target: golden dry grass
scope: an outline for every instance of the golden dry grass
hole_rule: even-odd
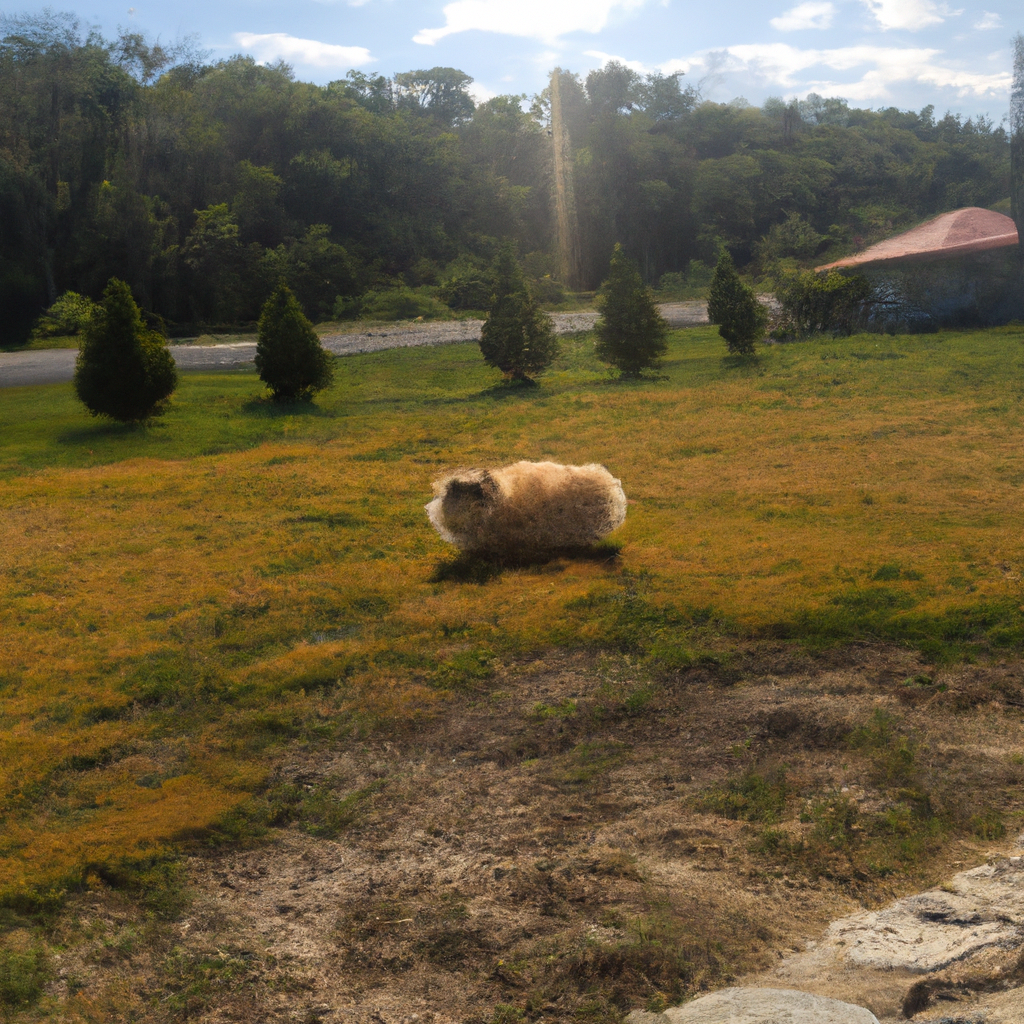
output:
[[[557,643],[615,646],[676,663],[752,636],[804,636],[822,643],[866,636],[918,643],[939,654],[1020,644],[1020,487],[1024,479],[1021,403],[1022,329],[887,339],[867,337],[775,347],[750,364],[722,360],[722,344],[710,329],[677,333],[662,378],[635,384],[611,383],[594,364],[587,339],[573,341],[541,389],[496,389],[472,345],[340,359],[336,384],[314,410],[273,410],[253,400],[259,386],[253,374],[187,375],[165,420],[138,432],[94,424],[71,403],[67,386],[6,391],[0,425],[0,589],[0,807],[11,823],[0,842],[0,889],[9,894],[80,882],[92,865],[154,854],[221,823],[232,809],[270,784],[280,748],[403,725],[430,715],[451,690],[486,677],[495,659]],[[630,504],[619,555],[497,569],[459,561],[431,530],[423,511],[433,476],[453,467],[503,464],[520,458],[606,464],[623,482]]]

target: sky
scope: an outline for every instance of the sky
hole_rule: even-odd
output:
[[[37,13],[46,7],[69,12],[109,37],[122,27],[165,43],[192,37],[214,60],[245,52],[262,62],[287,61],[301,80],[324,83],[344,77],[349,70],[386,74],[440,66],[455,67],[474,77],[471,91],[478,102],[499,94],[533,94],[543,89],[551,69],[557,66],[583,75],[614,58],[641,72],[684,73],[683,83],[698,87],[705,98],[725,103],[741,96],[757,106],[767,97],[803,98],[809,93],[845,97],[853,106],[915,109],[933,103],[939,116],[948,110],[967,116],[984,114],[1001,124],[1009,107],[1012,35],[1024,29],[1024,4],[1019,0],[962,0],[961,6],[931,0],[451,0],[122,0],[58,0],[48,4],[0,0],[0,14]]]

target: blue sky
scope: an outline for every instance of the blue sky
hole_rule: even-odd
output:
[[[109,36],[121,25],[168,43],[192,34],[214,59],[245,51],[263,61],[286,60],[300,79],[324,83],[344,76],[349,69],[388,74],[440,65],[457,67],[474,77],[474,96],[539,92],[554,65],[585,74],[613,57],[641,71],[685,72],[684,83],[699,85],[704,97],[723,102],[741,95],[757,105],[768,96],[803,97],[809,92],[846,97],[854,106],[919,108],[928,103],[968,115],[984,113],[1000,123],[1009,106],[1011,36],[1024,28],[1022,0],[963,0],[959,7],[936,0],[547,0],[190,0],[181,3],[135,0],[58,0],[53,9],[69,11]],[[0,12],[11,15],[42,10],[44,3],[1,4]]]

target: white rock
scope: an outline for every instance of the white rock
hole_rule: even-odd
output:
[[[626,1024],[878,1024],[877,1018],[868,1010],[851,1004],[794,990],[763,988],[742,988],[732,987],[705,996],[679,1007],[672,1008],[659,1015],[637,1011],[626,1017]]]
[[[899,900],[880,911],[859,913],[835,922],[829,928],[825,938],[833,945],[845,947],[845,957],[855,964],[884,969],[902,969],[923,973],[937,971],[989,947],[1013,948],[1022,942],[1024,921],[1024,866],[1017,857],[957,874],[945,889],[936,889]]]

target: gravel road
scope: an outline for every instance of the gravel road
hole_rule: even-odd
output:
[[[461,320],[435,323],[388,324],[358,333],[328,334],[320,338],[326,348],[337,355],[349,355],[402,347],[444,344],[479,340],[483,320]],[[0,388],[71,381],[78,351],[72,349],[46,350],[0,353]],[[179,370],[205,370],[241,367],[254,362],[256,342],[246,341],[211,345],[171,345],[170,349]],[[706,302],[695,301],[661,304],[658,309],[673,328],[707,324]],[[591,329],[599,318],[596,312],[552,314],[557,334],[568,334]]]

